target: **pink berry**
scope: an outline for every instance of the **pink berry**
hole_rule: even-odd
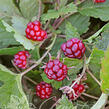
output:
[[[53,79],[59,81],[64,80],[62,79],[66,78],[68,69],[66,65],[65,65],[57,59],[53,60],[50,60],[46,65],[46,69],[45,67],[44,71],[49,79]]]
[[[26,37],[31,40],[36,41],[42,41],[47,38],[47,34],[46,31],[43,30],[39,27],[41,26],[40,22],[36,20],[37,21],[31,22],[30,21],[27,25],[27,27],[25,31],[26,33]]]
[[[19,68],[24,69],[27,67],[27,60],[30,56],[29,52],[27,51],[19,51],[18,53],[14,55],[14,64],[19,67]]]
[[[45,82],[40,82],[40,83],[36,85],[36,95],[40,97],[42,99],[48,99],[50,96],[52,92],[52,88],[51,85]]]
[[[64,55],[70,58],[76,58],[81,59],[82,58],[84,54],[86,49],[85,46],[81,40],[77,38],[73,38],[67,41],[67,42],[62,44],[61,47],[61,49],[64,53]]]

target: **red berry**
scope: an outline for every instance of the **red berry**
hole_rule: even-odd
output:
[[[78,92],[81,93],[84,91],[84,85],[80,84],[79,85]]]
[[[75,83],[73,87],[71,88],[75,91],[73,93],[73,91],[70,93],[68,93],[66,94],[70,100],[74,100],[78,98],[81,94],[82,92],[83,94],[85,87],[84,89],[84,85]],[[72,81],[72,85],[74,82],[76,81]]]
[[[37,84],[36,89],[36,95],[40,97],[42,99],[48,99],[50,96],[52,92],[52,88],[51,85],[45,82],[39,82],[41,83]]]
[[[35,21],[33,22],[29,22],[27,25],[27,27],[25,31],[26,32],[26,36],[27,38],[32,40],[35,41],[41,41],[45,39],[46,37],[47,39],[47,35],[46,31],[42,30],[40,27],[41,25],[39,21]]]
[[[95,3],[101,3],[107,1],[105,0],[94,0]]]
[[[82,58],[83,54],[84,55],[86,47],[85,49],[85,46],[82,41],[77,38],[73,38],[67,41],[67,42],[62,44],[61,47],[61,49],[64,53],[64,55],[70,58],[78,58],[78,59]]]
[[[75,83],[75,86],[74,84],[73,88],[76,92],[79,88],[79,84]],[[71,82],[74,83],[74,81]]]
[[[67,71],[68,69],[66,65],[65,65],[57,59],[53,60],[50,60],[46,65],[46,67],[44,71],[49,79],[53,79],[59,81],[63,80],[67,75]]]
[[[19,51],[18,53],[14,55],[14,64],[20,68],[25,69],[27,66],[27,60],[30,56],[29,52],[27,51]]]

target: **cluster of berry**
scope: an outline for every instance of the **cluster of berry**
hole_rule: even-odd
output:
[[[83,84],[78,84],[76,82],[72,88],[74,91],[70,93],[67,94],[67,95],[70,100],[74,100],[78,98],[81,94],[82,93],[83,93],[85,89]],[[76,81],[71,82],[74,83]]]
[[[83,56],[85,52],[85,46],[81,40],[77,38],[73,38],[69,40],[61,45],[61,49],[64,53],[64,55],[70,58],[74,58],[81,59]],[[61,61],[60,63],[59,59],[54,59],[56,60],[50,60],[46,65],[44,71],[49,79],[53,79],[58,81],[62,81],[65,77],[66,79],[68,69],[66,65],[64,65]],[[40,28],[41,25],[39,21],[36,21],[28,23],[27,27],[25,31],[26,33],[26,37],[29,39],[36,41],[43,41],[46,37],[47,39],[47,35],[46,31],[45,31],[41,29]],[[38,95],[41,99],[48,98],[49,98],[52,92],[52,88],[50,84],[43,82],[39,83],[36,87],[36,91],[37,97]],[[14,61],[15,65],[19,67],[20,68],[24,69],[26,68],[28,63],[28,58],[30,57],[30,53],[29,55],[28,51],[21,51],[17,53],[14,57]],[[84,86],[80,84],[75,84],[73,88],[75,92],[76,95],[78,96],[83,92],[84,88]],[[73,94],[71,93],[72,94],[68,94],[68,97],[72,99],[72,101],[74,97],[75,98]]]
[[[47,39],[47,35],[46,31],[41,29],[40,27],[41,25],[39,21],[35,21],[33,22],[29,22],[27,25],[27,27],[25,31],[26,33],[26,37],[31,40],[36,41],[41,41],[45,39],[46,37]]]
[[[51,85],[45,82],[39,82],[41,83],[37,84],[36,89],[36,95],[40,97],[42,99],[44,99],[47,98],[45,99],[49,98],[52,92],[52,88]]]
[[[27,61],[30,56],[29,52],[27,51],[19,51],[18,53],[14,55],[14,64],[20,68],[25,69],[27,66],[28,61],[27,63]]]

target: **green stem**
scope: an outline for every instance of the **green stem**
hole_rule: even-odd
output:
[[[102,93],[100,97],[96,103],[97,104],[92,105],[94,106],[90,108],[92,109],[104,109],[105,106],[107,102],[108,96],[107,94]]]

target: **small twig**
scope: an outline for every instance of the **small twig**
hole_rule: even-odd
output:
[[[89,52],[92,52],[92,50],[86,45],[85,45]]]
[[[37,83],[30,78],[26,76],[23,77],[35,85],[37,85]]]
[[[54,97],[51,97],[43,102],[40,106],[39,109],[41,109],[44,104],[48,101],[53,98],[56,98],[56,96],[52,96]]]
[[[59,23],[53,28],[56,29],[57,29],[64,20],[76,12],[72,12],[74,13],[71,13],[67,15],[60,19]]]
[[[59,35],[56,37],[66,38],[66,36],[64,35]]]
[[[50,109],[54,109],[52,108],[57,105],[60,99],[58,99],[52,106]]]
[[[88,68],[87,70],[86,70],[91,77],[101,86],[101,84],[97,79],[91,72]]]
[[[18,72],[18,73],[22,73],[21,72],[14,63],[13,60],[11,61],[13,65]]]
[[[86,96],[93,99],[98,100],[99,98],[88,94],[86,93],[82,93],[82,95]]]
[[[87,67],[86,64],[86,56],[84,54],[84,65],[83,70],[79,78],[77,78],[75,82],[71,85],[71,89],[78,81],[82,80],[81,79],[84,75]]]
[[[49,25],[51,20],[48,20],[44,28],[45,31],[48,27],[48,25]]]
[[[40,20],[41,12],[42,4],[41,0],[38,0],[39,4],[38,16],[38,18],[36,19]]]

